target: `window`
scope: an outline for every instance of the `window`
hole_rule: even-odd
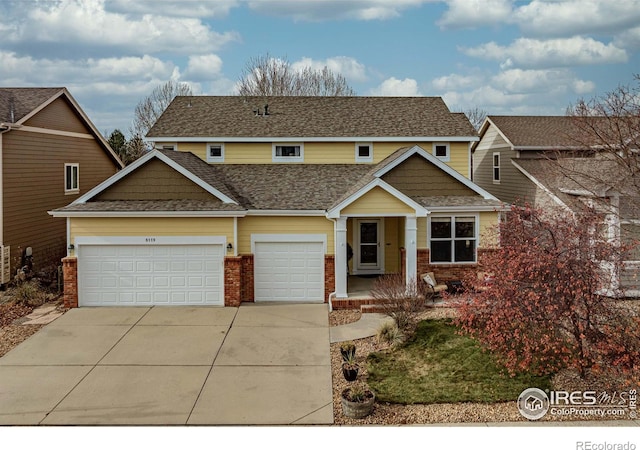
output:
[[[159,145],[160,149],[167,151],[173,151],[177,150],[177,145],[175,144],[165,144],[167,143]]]
[[[212,143],[207,145],[207,162],[224,162],[224,144],[219,143]]]
[[[476,216],[435,216],[430,218],[430,258],[432,263],[461,263],[476,262],[477,233],[477,229],[476,225],[478,221]]]
[[[450,160],[450,147],[449,143],[434,143],[433,146],[432,154],[441,160],[446,162]]]
[[[493,182],[496,183],[500,183],[500,153],[493,153]]]
[[[65,165],[65,193],[79,193],[79,164],[75,163],[69,163]]]
[[[303,162],[304,158],[303,154],[304,152],[302,144],[273,144],[273,156],[272,158],[273,162]]]
[[[356,162],[373,162],[373,147],[372,143],[356,143],[355,148],[355,153],[356,151],[355,158]]]

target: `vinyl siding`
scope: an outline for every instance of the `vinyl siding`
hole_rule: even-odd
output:
[[[386,217],[384,220],[384,240],[385,272],[388,273],[400,273],[400,247],[405,245],[399,243],[399,229],[401,225],[404,226],[404,220],[398,217]]]
[[[313,217],[293,216],[289,217],[277,216],[249,216],[238,219],[238,254],[251,254],[251,234],[325,234],[327,238],[327,254],[334,254],[334,229],[333,222],[324,217]]]
[[[416,211],[386,191],[378,187],[375,187],[361,197],[356,200],[346,207],[342,209],[341,215],[365,214],[373,216],[383,216],[389,214],[412,214]]]
[[[12,271],[17,267],[23,249],[29,246],[33,248],[35,265],[42,268],[50,264],[59,264],[59,258],[65,255],[66,239],[66,224],[64,218],[52,218],[47,211],[65,206],[116,172],[117,167],[95,140],[21,131],[12,131],[2,135],[3,159],[3,235],[4,245],[10,245],[13,260]],[[79,163],[79,194],[65,195],[64,188],[64,163]]]
[[[497,247],[499,243],[498,234],[498,227],[499,213],[495,212],[479,212],[479,219],[480,220],[479,229],[480,236],[479,243],[479,248],[490,248]]]
[[[69,103],[63,98],[58,98],[33,117],[26,121],[24,125],[29,126],[57,130],[80,133],[89,133],[89,131],[81,120],[76,114]]]

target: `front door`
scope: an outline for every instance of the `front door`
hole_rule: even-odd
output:
[[[383,235],[382,228],[382,219],[357,219],[355,229],[356,233],[355,240],[357,246],[355,254],[355,274],[376,274],[383,273],[384,269],[382,264],[384,247],[380,244]]]

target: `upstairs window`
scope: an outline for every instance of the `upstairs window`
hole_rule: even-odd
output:
[[[497,184],[501,183],[500,182],[500,153],[493,153],[493,182]]]
[[[303,144],[273,144],[273,151],[272,162],[303,162],[304,158],[303,153],[304,153]]]
[[[74,194],[79,192],[79,163],[66,163],[65,166],[65,194]]]
[[[429,234],[430,250],[430,259],[432,263],[472,263],[476,262],[477,235],[477,225],[478,221],[476,216],[435,216],[430,218]]]
[[[212,143],[207,145],[207,162],[224,162],[224,144],[220,143]]]
[[[364,162],[368,163],[373,162],[373,147],[372,143],[356,143],[355,148],[355,158],[356,162]]]
[[[433,145],[432,154],[436,157],[442,161],[447,162],[450,160],[450,147],[449,143],[434,143]]]

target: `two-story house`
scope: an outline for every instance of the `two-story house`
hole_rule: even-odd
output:
[[[408,282],[431,270],[440,280],[459,279],[462,271],[475,270],[485,251],[496,246],[496,241],[489,231],[497,223],[501,202],[471,181],[471,144],[479,138],[463,113],[451,113],[440,98],[344,97],[250,97],[177,96],[147,134],[156,149],[53,215],[67,218],[69,255],[65,260],[65,282],[77,280],[65,293],[68,305],[136,305],[185,304],[237,305],[242,301],[332,302],[335,307],[349,304],[350,278],[401,272]]]
[[[27,249],[31,249],[34,268],[43,270],[50,266],[54,268],[60,264],[60,259],[66,255],[67,229],[65,220],[48,216],[47,211],[65,206],[122,168],[122,163],[66,88],[0,88],[0,215],[1,285],[11,281],[25,260]]]

